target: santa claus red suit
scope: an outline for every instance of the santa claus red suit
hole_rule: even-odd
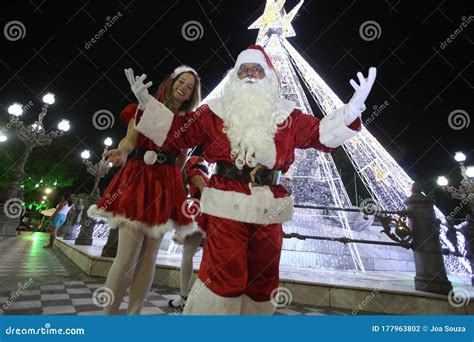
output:
[[[279,284],[279,263],[282,245],[282,223],[291,219],[293,212],[292,200],[287,191],[279,182],[280,175],[288,170],[295,158],[295,149],[314,148],[324,152],[330,152],[355,135],[361,127],[360,113],[365,109],[364,102],[375,79],[375,69],[370,69],[368,82],[359,74],[360,85],[350,81],[357,91],[349,103],[329,114],[321,120],[302,112],[293,102],[280,98],[277,75],[265,51],[259,46],[251,46],[240,54],[220,97],[214,99],[182,117],[177,117],[158,101],[148,97],[140,84],[131,85],[136,95],[144,103],[145,111],[136,129],[150,138],[159,146],[185,148],[202,145],[204,158],[211,163],[216,163],[216,173],[211,177],[208,187],[203,190],[201,200],[202,212],[208,215],[206,242],[198,279],[194,284],[184,310],[184,314],[272,314],[275,308],[271,300]]]

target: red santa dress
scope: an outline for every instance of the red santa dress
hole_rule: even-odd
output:
[[[155,238],[160,238],[168,231],[175,229],[191,229],[194,225],[191,218],[185,213],[190,210],[187,207],[186,194],[181,174],[177,165],[171,165],[155,163],[151,164],[145,163],[148,151],[159,151],[157,145],[143,134],[139,134],[136,149],[147,149],[144,158],[133,158],[133,151],[130,155],[131,157],[112,179],[99,202],[88,210],[89,216],[97,215],[108,218],[111,228],[124,227],[143,230],[145,234]],[[126,125],[134,116],[139,123],[142,112],[136,104],[130,104],[121,111],[121,119]],[[177,156],[182,153],[180,149],[171,145],[160,149],[161,151],[173,154]]]

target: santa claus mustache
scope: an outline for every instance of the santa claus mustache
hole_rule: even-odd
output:
[[[241,80],[242,81],[248,83],[256,83],[261,81],[262,80],[255,78],[251,77],[247,77]]]

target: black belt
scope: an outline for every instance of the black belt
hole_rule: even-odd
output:
[[[221,161],[217,161],[216,164],[215,174],[223,177],[248,183],[252,182],[250,174],[254,169],[247,166],[244,166],[241,170],[237,168],[235,164],[230,163]],[[281,170],[268,169],[263,167],[257,170],[255,176],[255,184],[261,186],[267,185],[269,186],[274,185],[278,185],[280,182],[281,174]]]
[[[135,148],[131,153],[129,156],[129,159],[134,159],[143,160],[144,156],[147,151],[152,151],[156,153],[157,154],[157,158],[155,163],[153,164],[175,165],[177,164],[177,158],[176,154],[167,152],[165,152],[159,149],[157,150],[150,150],[143,148]]]

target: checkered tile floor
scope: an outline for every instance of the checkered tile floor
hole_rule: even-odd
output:
[[[104,286],[104,281],[100,279],[91,279],[89,280],[66,280],[56,284],[43,285],[26,290],[19,297],[17,290],[9,292],[0,293],[0,305],[3,305],[3,310],[0,315],[102,315],[103,313],[100,306],[94,303],[94,291]],[[148,295],[141,313],[143,315],[179,315],[174,309],[168,306],[168,300],[178,298],[178,292],[172,289],[153,288]],[[336,311],[307,307],[290,306],[278,309],[275,315],[341,315],[348,314],[341,311]],[[126,314],[128,299],[128,293],[120,307],[119,314]]]
[[[4,238],[0,238],[0,293],[0,315],[103,315],[102,308],[94,303],[94,291],[104,286],[105,278],[93,278],[85,275],[58,251],[45,250],[41,247],[47,242],[47,235],[40,233],[23,233],[23,236]],[[175,289],[157,288],[152,288],[147,297],[141,315],[177,315],[174,309],[168,306],[168,300],[177,298],[179,294]],[[275,315],[347,315],[351,312],[327,310],[313,307],[289,306],[277,310]],[[125,314],[128,303],[128,293],[120,307],[119,314]]]

